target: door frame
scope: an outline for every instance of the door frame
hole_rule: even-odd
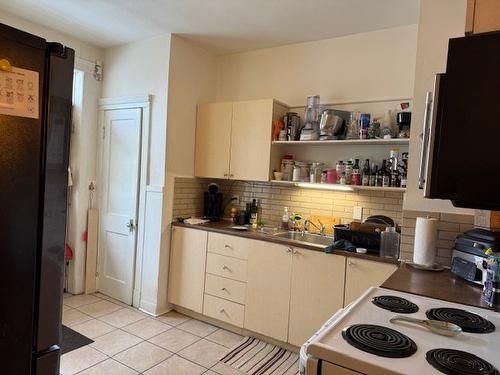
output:
[[[107,98],[101,98],[98,102],[98,135],[97,144],[98,148],[97,177],[97,206],[100,207],[102,198],[100,192],[102,173],[102,165],[104,146],[103,139],[105,111],[109,110],[128,109],[142,109],[141,124],[141,136],[140,163],[138,202],[138,217],[136,225],[137,231],[137,239],[134,262],[132,306],[138,307],[140,303],[141,293],[142,270],[144,247],[144,230],[146,199],[149,159],[150,125],[150,115],[151,111],[152,95],[145,95],[141,96],[134,96]],[[101,251],[100,242],[98,238],[98,259]],[[101,231],[100,222],[99,224],[99,236]],[[99,271],[99,264],[97,268]]]

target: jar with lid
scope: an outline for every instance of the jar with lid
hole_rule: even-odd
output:
[[[310,163],[306,161],[297,161],[296,163],[295,161],[295,166],[299,168],[300,172],[300,181],[303,182],[310,182],[310,169],[311,163]]]
[[[321,177],[323,170],[323,163],[319,162],[314,162],[311,164],[310,171],[310,182],[313,183],[320,183],[321,181]]]
[[[380,256],[384,257],[388,257],[398,259],[399,255],[400,245],[400,234],[396,232],[396,227],[387,227],[385,231],[381,233]]]
[[[341,159],[336,165],[336,183],[340,183],[340,179],[343,174],[344,174],[345,170],[345,165]]]

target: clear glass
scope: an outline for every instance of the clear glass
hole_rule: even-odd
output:
[[[399,258],[400,244],[400,234],[396,232],[395,227],[389,227],[385,231],[381,233],[381,237],[380,256],[384,257],[388,257],[397,259]]]

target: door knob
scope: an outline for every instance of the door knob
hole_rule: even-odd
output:
[[[130,219],[128,223],[126,225],[127,229],[128,227],[130,231],[132,231],[136,229],[136,224],[134,223],[134,219]]]

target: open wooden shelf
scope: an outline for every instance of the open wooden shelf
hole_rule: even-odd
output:
[[[315,146],[322,145],[320,146],[337,145],[409,145],[410,139],[408,138],[394,138],[390,139],[368,139],[364,140],[360,139],[338,140],[298,141],[273,141],[272,144],[275,145],[290,145],[311,146]]]
[[[316,183],[298,182],[278,180],[271,180],[270,182],[273,184],[278,185],[295,186],[304,188],[308,188],[320,190],[353,191],[377,191],[400,192],[405,192],[407,188],[387,187],[377,187],[371,186],[351,185],[330,184],[326,183]]]

